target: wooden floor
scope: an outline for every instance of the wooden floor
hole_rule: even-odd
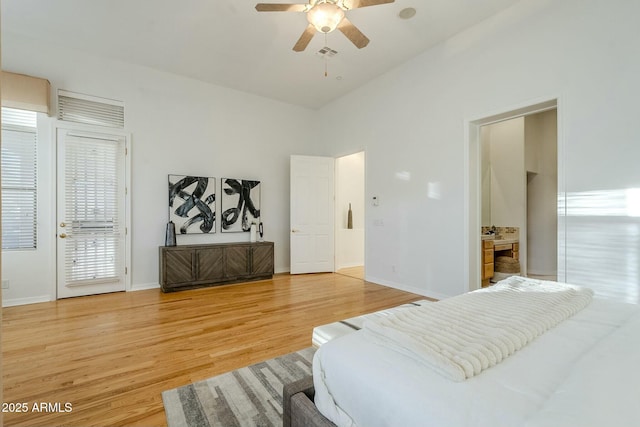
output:
[[[337,270],[336,273],[343,275],[361,279],[365,279],[365,271],[364,266],[356,266],[354,267],[347,267]]]
[[[90,426],[165,426],[166,422],[160,392],[310,346],[312,327],[357,315],[390,307],[423,297],[336,274],[278,275],[272,280],[165,294],[153,290],[84,297],[3,309],[2,335],[4,402],[27,403],[28,413],[4,413],[5,426]],[[63,412],[67,403],[71,404],[71,412],[40,413],[31,411],[34,404],[57,404]]]

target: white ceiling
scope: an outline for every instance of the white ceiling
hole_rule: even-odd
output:
[[[324,77],[325,61],[315,53],[325,45],[324,35],[317,34],[304,52],[296,53],[291,49],[308,24],[304,13],[282,12],[256,12],[256,0],[2,0],[2,33],[10,32],[31,38],[177,74],[286,102],[311,108],[318,108],[461,31],[507,8],[520,0],[397,0],[393,3],[348,11],[347,16],[372,42],[360,51],[338,31],[328,34],[326,44],[339,53],[327,62],[329,76]],[[417,9],[415,17],[409,20],[401,20],[397,14],[406,6]],[[287,3],[287,0],[261,0],[266,3]]]

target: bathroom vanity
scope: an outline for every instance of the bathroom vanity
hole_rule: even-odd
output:
[[[481,271],[482,287],[489,286],[492,278],[496,276],[495,262],[498,257],[507,257],[519,262],[519,229],[516,227],[483,227],[481,238],[481,251],[482,255],[481,264]],[[489,234],[490,230],[492,234]]]

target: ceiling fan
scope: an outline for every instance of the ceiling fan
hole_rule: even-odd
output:
[[[297,52],[304,51],[317,31],[325,34],[337,29],[343,33],[356,47],[361,48],[366,47],[370,40],[356,27],[346,18],[345,11],[369,6],[373,6],[383,4],[392,3],[396,0],[309,0],[309,4],[297,4],[257,3],[256,10],[260,12],[306,12],[309,24],[292,49]]]

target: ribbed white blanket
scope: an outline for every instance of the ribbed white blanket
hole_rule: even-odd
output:
[[[487,288],[419,307],[411,308],[393,314],[383,319],[365,321],[363,329],[373,340],[407,355],[427,365],[442,375],[455,381],[463,381],[498,363],[530,342],[535,338],[581,310],[590,303],[593,293],[590,289],[554,282],[536,280],[514,276]]]

